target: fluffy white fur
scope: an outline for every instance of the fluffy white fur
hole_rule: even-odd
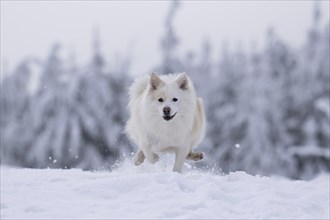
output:
[[[134,157],[134,161],[136,165],[141,164],[145,158],[151,163],[155,163],[159,158],[158,153],[165,151],[173,151],[176,155],[173,171],[181,172],[185,159],[198,160],[203,159],[203,153],[195,153],[191,150],[198,145],[204,136],[205,124],[205,117],[202,103],[202,99],[196,96],[194,87],[192,82],[185,73],[164,75],[159,76],[153,72],[150,76],[138,78],[132,85],[129,92],[130,98],[129,106],[130,112],[130,117],[126,125],[126,132],[131,139],[140,147]],[[170,109],[170,113],[166,115],[166,110]]]

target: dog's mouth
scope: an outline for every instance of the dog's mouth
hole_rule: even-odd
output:
[[[175,114],[171,116],[169,115],[167,115],[163,116],[163,119],[167,121],[168,121],[174,118],[176,114],[175,112]]]

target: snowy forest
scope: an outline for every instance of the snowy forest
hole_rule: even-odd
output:
[[[221,57],[215,62],[211,57],[212,44],[207,40],[201,45],[199,51],[189,51],[183,56],[179,55],[180,42],[184,41],[177,34],[173,25],[176,13],[180,13],[177,3],[172,3],[165,19],[163,36],[159,41],[161,50],[162,62],[158,64],[151,64],[149,74],[153,71],[162,74],[180,72],[186,72],[194,82],[198,94],[203,98],[208,122],[206,136],[198,149],[205,152],[205,159],[195,164],[199,168],[218,168],[224,173],[241,170],[251,174],[284,176],[295,179],[310,179],[322,172],[330,172],[330,94],[329,51],[330,45],[329,22],[324,27],[320,23],[320,10],[316,7],[311,13],[312,25],[306,33],[305,43],[297,48],[289,45],[278,36],[274,28],[265,33],[266,45],[257,51],[247,52],[239,49],[233,50],[222,48]],[[131,157],[136,148],[127,138],[123,131],[128,115],[128,88],[135,78],[129,73],[132,60],[129,54],[118,60],[106,60],[103,55],[99,32],[94,31],[93,48],[89,63],[78,66],[72,57],[63,58],[59,55],[62,49],[60,44],[52,45],[47,58],[27,57],[12,72],[5,74],[1,81],[1,116],[0,120],[1,134],[1,164],[33,168],[57,168],[110,169],[117,162]]]

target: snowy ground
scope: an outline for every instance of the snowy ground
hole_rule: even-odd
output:
[[[70,219],[74,218],[83,219],[95,219],[128,218],[141,219],[158,218],[203,219],[207,218],[224,219],[329,219],[329,175],[324,174],[311,181],[294,181],[277,177],[264,177],[248,175],[244,172],[237,172],[226,175],[222,175],[193,170],[186,167],[184,174],[172,173],[169,167],[152,166],[147,164],[137,168],[127,162],[118,169],[112,172],[107,171],[89,172],[76,169],[68,170],[44,169],[24,169],[1,167],[1,219],[11,219],[15,218],[24,219]]]

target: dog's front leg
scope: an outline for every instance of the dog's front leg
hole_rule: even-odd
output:
[[[188,154],[187,150],[185,149],[180,149],[180,148],[176,150],[175,165],[174,163],[173,171],[176,172],[180,173],[182,172],[182,168],[186,158]]]
[[[159,156],[151,151],[151,145],[146,145],[146,146],[143,151],[144,154],[148,161],[152,164],[156,163],[159,159]]]
[[[134,164],[137,166],[144,162],[145,156],[142,150],[139,149],[134,156],[133,161],[134,159]]]

